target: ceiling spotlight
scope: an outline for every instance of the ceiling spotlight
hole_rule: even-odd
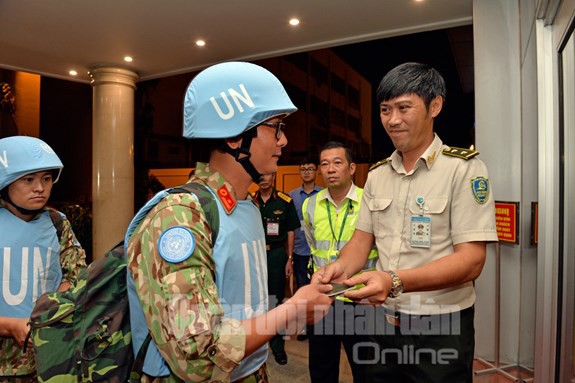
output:
[[[130,56],[125,56],[124,59],[125,62],[132,62],[133,60],[134,59]]]
[[[196,45],[202,47],[206,45],[206,42],[203,40],[197,40],[196,43]]]
[[[299,25],[300,21],[300,20],[296,18],[292,18],[291,20],[290,18],[289,24],[293,26],[295,26]]]
[[[68,73],[73,76],[76,76],[78,74],[76,70],[70,70]]]

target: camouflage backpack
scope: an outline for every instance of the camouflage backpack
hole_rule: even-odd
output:
[[[44,294],[38,298],[31,316],[30,332],[35,350],[36,368],[39,382],[52,383],[95,382],[118,382],[137,381],[141,373],[146,347],[135,358],[132,348],[127,289],[127,262],[124,253],[124,245],[122,241],[105,255],[92,263],[80,273],[78,279],[70,289],[64,292],[53,292]],[[190,183],[177,188],[167,189],[167,193],[178,193],[187,192],[194,193],[206,210],[217,212],[217,208],[206,209],[207,205],[216,203],[212,194],[206,187],[196,183]],[[215,243],[219,226],[219,216],[215,214],[206,214],[212,231],[212,239]]]

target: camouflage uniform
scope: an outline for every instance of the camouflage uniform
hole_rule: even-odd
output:
[[[239,320],[223,317],[224,311],[215,281],[215,265],[212,254],[211,230],[201,205],[190,193],[168,195],[158,203],[137,226],[128,244],[128,265],[138,291],[138,297],[154,342],[173,372],[169,377],[159,378],[143,377],[142,382],[182,382],[177,376],[185,376],[187,381],[229,381],[229,375],[245,356],[246,335]],[[195,249],[190,257],[178,263],[167,262],[159,254],[157,243],[162,233],[168,228],[180,225],[193,231],[196,243]],[[188,182],[199,182],[208,185],[218,197],[227,214],[231,214],[236,204],[233,187],[217,172],[211,172],[207,164],[198,163],[195,173]],[[220,192],[223,188],[227,189],[225,199]],[[257,372],[253,375],[262,375]]]
[[[19,381],[26,382],[35,381],[34,373],[35,369],[34,364],[34,356],[32,347],[28,347],[25,355],[12,337],[0,337],[0,382],[14,382]],[[71,228],[70,222],[63,217],[62,237],[60,239],[60,262],[62,269],[62,282],[68,282],[72,283],[76,280],[81,269],[86,268],[85,252],[78,242]],[[0,200],[0,209],[6,208],[4,203]],[[32,376],[15,378],[15,376],[27,375],[32,374]]]

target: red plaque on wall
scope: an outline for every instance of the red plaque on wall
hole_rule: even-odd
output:
[[[519,202],[509,202],[495,201],[496,219],[496,227],[499,241],[502,242],[517,244],[519,243],[518,229],[519,213]]]

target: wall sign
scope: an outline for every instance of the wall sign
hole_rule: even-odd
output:
[[[496,227],[499,241],[516,244],[519,244],[518,226],[519,218],[519,202],[511,202],[495,201],[496,219]]]

